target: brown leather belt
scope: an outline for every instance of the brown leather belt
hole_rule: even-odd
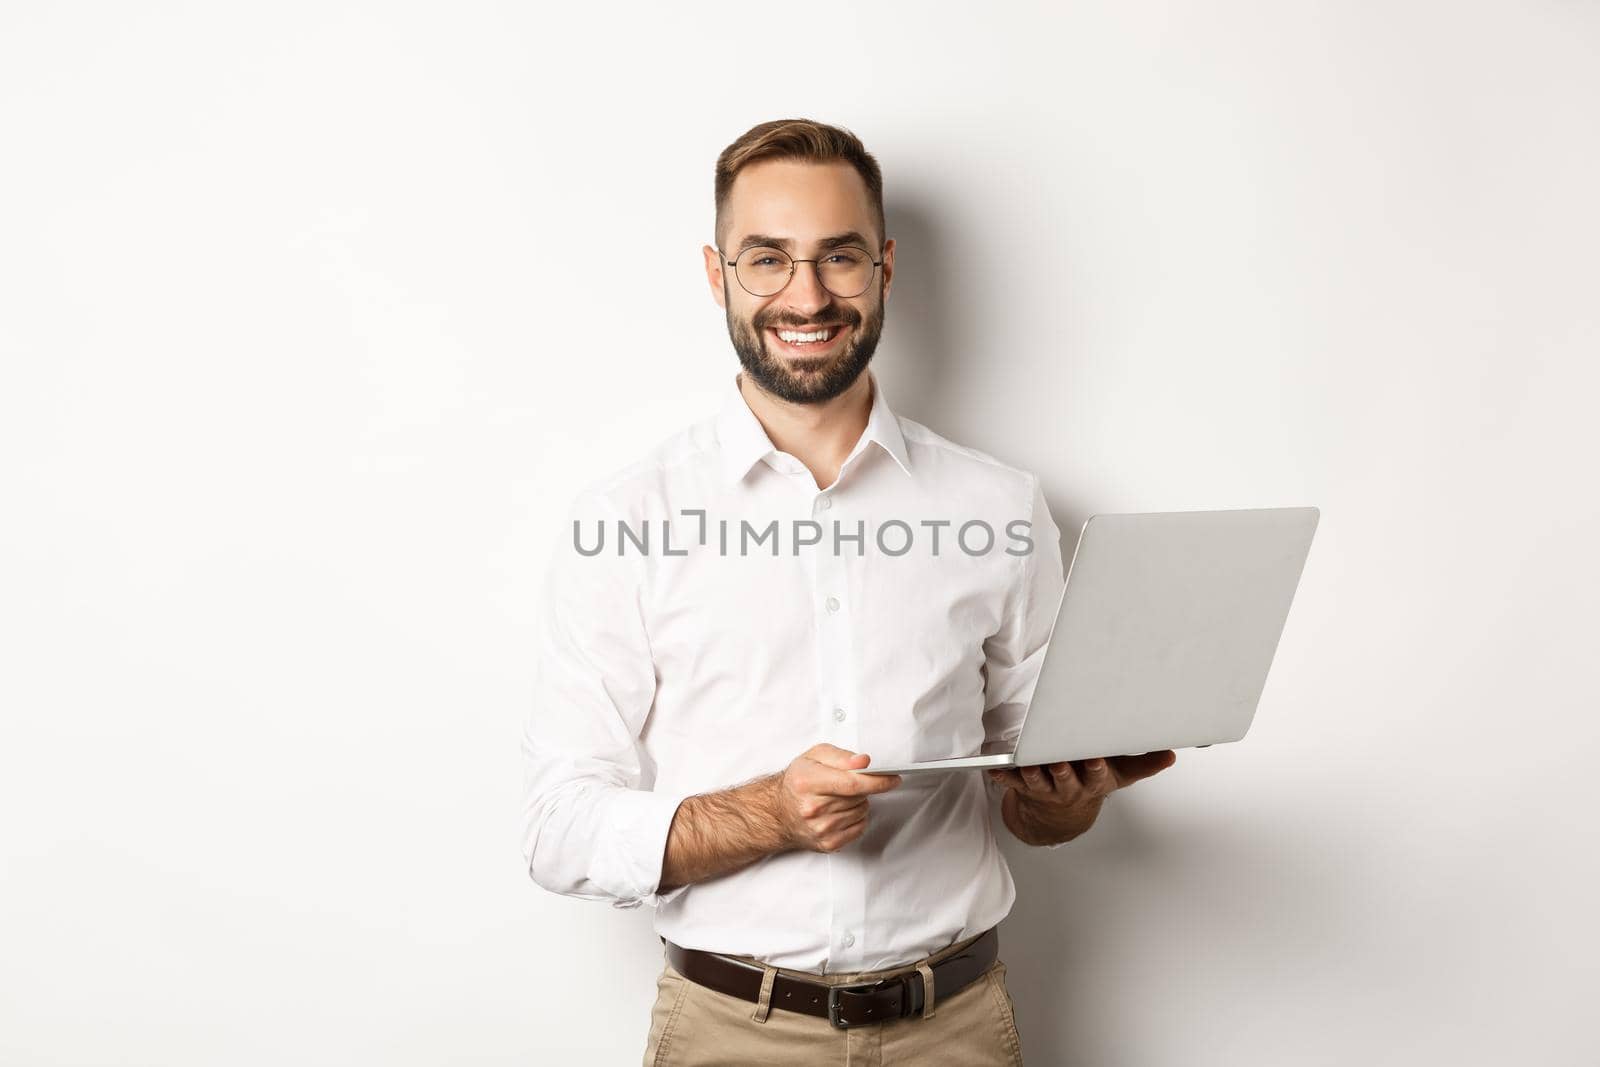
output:
[[[775,975],[769,1005],[829,1019],[839,1029],[898,1018],[920,1016],[926,998],[921,971],[913,971],[867,983],[833,985],[805,980],[782,973]],[[664,939],[668,961],[682,976],[713,990],[758,1003],[764,976],[764,967],[716,953],[684,948]],[[998,958],[998,929],[994,926],[961,950],[930,965],[934,978],[935,1005],[959,991],[984,974]]]

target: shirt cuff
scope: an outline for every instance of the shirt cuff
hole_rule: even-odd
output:
[[[654,907],[674,898],[689,886],[679,886],[665,893],[658,893],[668,836],[678,807],[690,793],[628,789],[615,794],[607,810],[608,832],[620,851],[613,857],[619,883],[626,888],[612,906],[619,908],[632,908],[646,902]]]

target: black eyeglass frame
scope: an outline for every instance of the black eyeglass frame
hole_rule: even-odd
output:
[[[769,249],[785,256],[790,261],[789,276],[783,285],[771,293],[765,294],[757,294],[750,290],[738,275],[736,261],[726,261],[726,254],[719,246],[718,251],[726,266],[733,268],[736,280],[747,293],[759,299],[764,299],[775,296],[784,291],[793,280],[796,265],[800,263],[811,263],[817,271],[818,283],[826,292],[841,299],[855,299],[870,289],[872,279],[883,264],[883,260],[872,260],[870,251],[858,246],[843,245],[827,250],[831,252],[847,249],[859,251],[867,256],[874,269],[863,288],[855,294],[847,296],[833,291],[821,280],[819,259],[796,259],[780,248],[764,245],[758,245],[742,250],[741,256],[748,252],[763,249]]]

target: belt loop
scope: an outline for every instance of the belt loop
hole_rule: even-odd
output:
[[[917,969],[922,977],[924,992],[924,1002],[921,1017],[925,1019],[933,1017],[935,1006],[935,984],[933,971],[925,959],[917,964]]]
[[[777,971],[775,967],[765,964],[761,988],[756,1007],[751,1017],[755,1021],[764,1023],[767,1019],[770,1011],[770,1001]]]

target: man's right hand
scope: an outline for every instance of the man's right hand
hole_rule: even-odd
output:
[[[791,762],[775,783],[775,801],[789,848],[831,853],[862,836],[867,824],[869,797],[901,785],[901,775],[871,775],[854,773],[869,765],[869,755],[851,752],[827,743],[818,743]]]

